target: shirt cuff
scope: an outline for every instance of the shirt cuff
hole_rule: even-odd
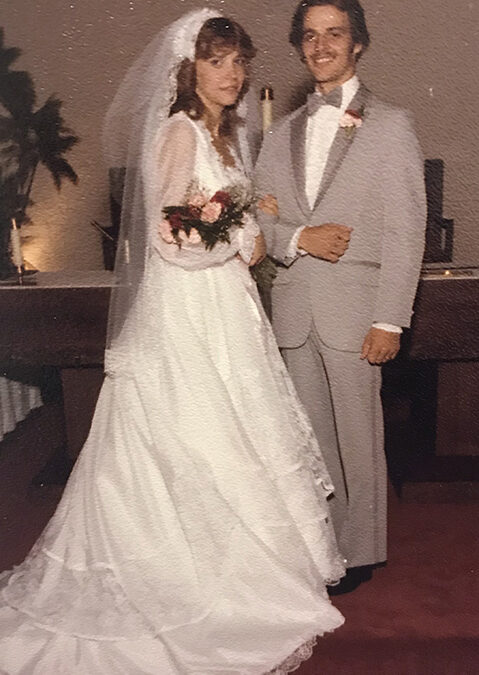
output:
[[[376,322],[375,322],[371,325],[375,328],[389,332],[400,334],[403,332],[403,328],[396,325],[386,323]]]
[[[291,240],[286,253],[286,258],[294,258],[298,255],[306,255],[307,252],[298,248],[298,243],[300,235],[304,228],[304,226],[299,226],[296,230]]]

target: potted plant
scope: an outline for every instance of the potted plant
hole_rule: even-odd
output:
[[[53,95],[37,110],[35,90],[31,76],[26,71],[16,71],[9,69],[22,52],[17,48],[5,48],[4,43],[4,32],[0,27],[0,279],[9,276],[13,271],[9,248],[10,232],[13,217],[19,226],[28,221],[27,210],[32,203],[30,195],[38,164],[43,164],[51,173],[55,186],[59,191],[64,177],[76,184],[78,176],[64,156],[79,140],[65,125],[60,113],[62,102]]]

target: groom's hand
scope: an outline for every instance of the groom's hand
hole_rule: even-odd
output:
[[[298,242],[298,248],[302,249],[311,255],[320,258],[336,263],[348,248],[353,228],[338,224],[332,223],[329,223],[317,226],[305,227],[300,234]]]
[[[371,365],[381,365],[390,360],[394,359],[398,352],[400,347],[400,334],[388,331],[378,328],[372,327],[369,331],[363,343],[361,355],[362,360],[367,359]]]

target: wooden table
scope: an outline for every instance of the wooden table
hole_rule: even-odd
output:
[[[407,436],[416,447],[403,459],[402,478],[414,479],[415,471],[440,481],[437,458],[455,458],[456,465],[466,462],[466,469],[477,467],[477,462],[471,464],[467,458],[479,458],[479,445],[479,277],[467,278],[423,278],[419,286],[412,329],[405,334],[400,355],[396,362],[384,368],[384,396],[387,432],[390,439],[395,433],[403,448]],[[112,272],[61,272],[37,273],[38,285],[33,287],[0,287],[0,315],[3,319],[0,334],[0,363],[25,367],[50,366],[60,369],[62,383],[69,456],[76,457],[86,437],[103,375],[102,369],[108,304],[113,280]],[[450,471],[451,463],[442,461],[443,473]],[[425,460],[418,463],[411,458]],[[402,401],[402,412],[397,406]]]
[[[400,483],[439,483],[445,495],[445,486],[456,487],[456,497],[460,499],[460,490],[470,489],[470,482],[479,479],[479,275],[476,270],[471,276],[423,276],[419,285],[411,330],[405,333],[399,358],[383,369],[386,428],[386,438],[389,443],[391,464],[396,462]],[[402,423],[394,423],[394,405],[403,397]]]
[[[59,370],[61,377],[68,453],[71,459],[76,458],[88,433],[94,408],[103,378],[103,355],[105,343],[108,306],[113,278],[113,273],[106,271],[80,272],[37,272],[35,286],[0,286],[0,314],[2,321],[0,332],[0,363],[8,370],[52,367]]]

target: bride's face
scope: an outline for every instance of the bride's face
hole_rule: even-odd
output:
[[[222,50],[205,59],[199,59],[195,60],[196,74],[196,92],[206,107],[212,112],[217,113],[227,106],[233,105],[236,101],[244,83],[246,72],[246,61],[237,51]]]

